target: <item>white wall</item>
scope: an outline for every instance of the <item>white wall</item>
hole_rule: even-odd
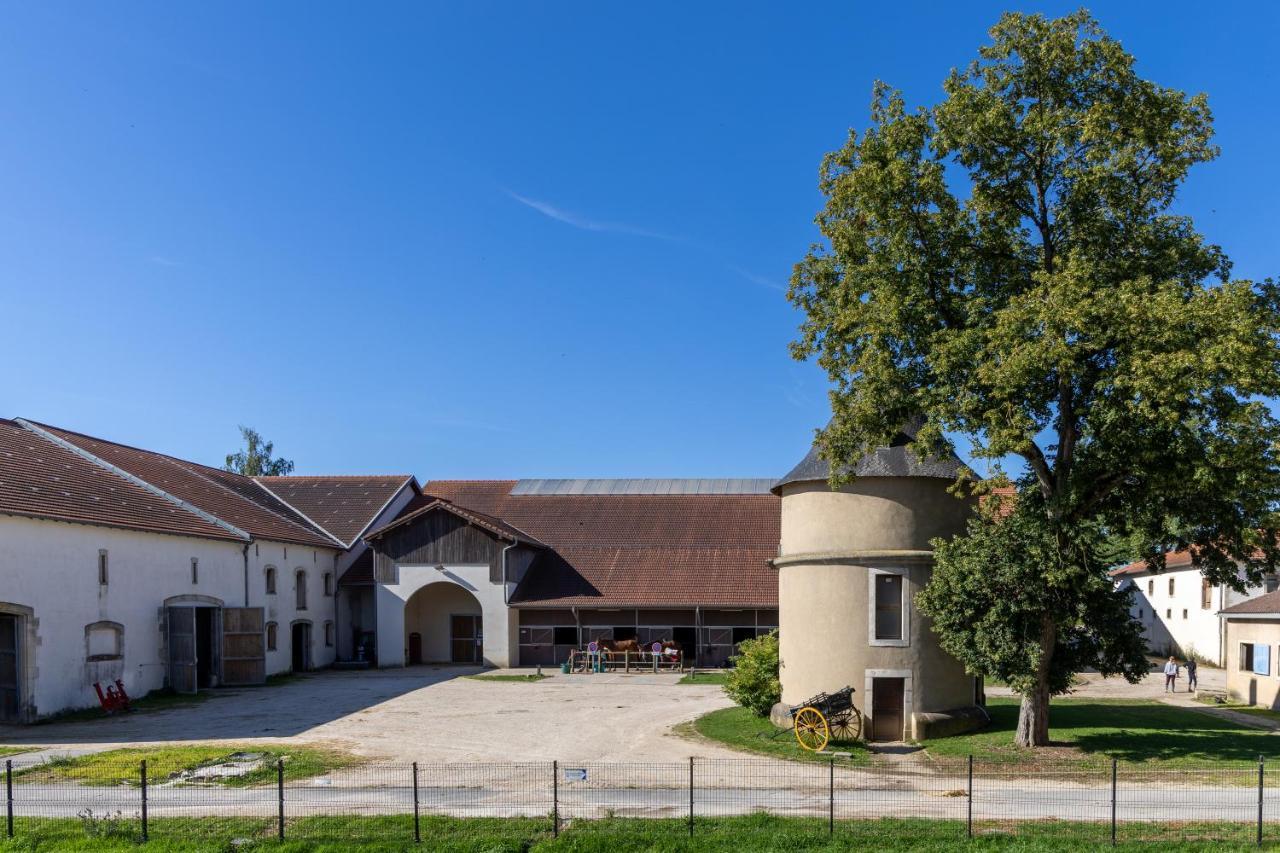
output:
[[[298,617],[314,621],[312,659],[318,667],[333,661],[333,649],[324,647],[324,622],[333,619],[333,598],[323,596],[323,571],[333,572],[336,551],[267,542],[250,544],[247,602],[243,543],[139,532],[96,526],[0,516],[0,602],[32,608],[32,643],[24,650],[31,675],[28,698],[34,715],[43,716],[63,710],[98,704],[92,681],[120,677],[132,697],[163,687],[167,674],[162,626],[164,600],[177,596],[206,596],[230,606],[264,606],[268,621],[280,622],[278,650],[267,654],[268,674],[290,669],[289,622]],[[123,625],[123,657],[120,661],[87,662],[86,625],[107,621]],[[292,569],[305,568],[308,573],[308,610],[300,614],[293,605]],[[269,563],[281,569],[277,596],[266,595],[263,570]],[[108,585],[98,585],[98,550],[108,551]],[[191,583],[191,558],[198,558],[198,582]]]
[[[336,622],[336,550],[260,540],[254,542],[249,548],[249,588],[248,605],[264,607],[266,621],[277,624],[277,648],[266,652],[266,670],[268,674],[289,672],[292,666],[291,627],[295,621],[311,622],[311,659],[313,667],[320,668],[332,664],[336,658],[337,646],[325,646],[325,622]],[[306,610],[299,610],[296,605],[295,577],[298,571],[305,572],[306,588]],[[269,566],[276,568],[276,594],[266,593],[266,571]],[[324,595],[324,576],[327,572],[331,576],[330,595]],[[242,590],[237,600],[228,604],[244,605],[245,597]]]
[[[489,582],[489,565],[444,566],[443,571],[433,566],[399,565],[397,583],[377,585],[376,597],[378,659],[380,666],[404,666],[406,657],[406,604],[417,591],[433,584],[452,584],[467,590],[479,601],[482,613],[483,657],[485,665],[509,667],[515,659],[515,644],[518,638],[516,611],[505,604],[502,584]]]
[[[1202,600],[1202,574],[1193,567],[1170,568],[1155,575],[1147,573],[1127,576],[1134,589],[1131,615],[1141,623],[1150,649],[1156,653],[1162,653],[1170,646],[1175,646],[1175,653],[1185,656],[1192,654],[1221,666],[1225,664],[1221,634],[1222,628],[1217,611],[1261,594],[1263,587],[1251,587],[1245,595],[1220,585],[1210,589],[1209,607],[1204,607]],[[1172,595],[1169,588],[1171,580],[1173,584]]]

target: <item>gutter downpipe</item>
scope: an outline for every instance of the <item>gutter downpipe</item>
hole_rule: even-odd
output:
[[[513,539],[512,543],[503,548],[501,556],[504,611],[503,617],[507,620],[508,631],[506,655],[508,667],[513,666],[512,653],[512,638],[510,634],[510,624],[509,620],[510,612],[510,587],[508,581],[508,552],[519,544],[519,539]],[[519,634],[519,628],[517,624],[517,642]]]
[[[250,602],[249,560],[248,552],[251,542],[248,542],[243,545],[242,551],[244,570],[244,606],[249,608]]]

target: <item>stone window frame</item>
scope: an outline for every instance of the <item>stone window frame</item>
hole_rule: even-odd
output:
[[[295,610],[303,612],[308,610],[308,574],[306,570],[302,568],[296,568],[294,572],[294,578]]]
[[[272,565],[268,565],[264,567],[264,586],[266,595],[277,595],[278,572],[276,566]]]
[[[120,623],[109,620],[100,620],[89,624],[84,627],[85,657],[86,662],[94,662],[124,660],[124,641],[125,627]],[[91,636],[98,630],[109,630],[115,634],[115,640],[116,652],[112,654],[91,654]]]
[[[868,624],[868,645],[875,647],[894,647],[903,648],[910,647],[911,606],[910,585],[910,574],[908,568],[869,567],[867,571],[868,585],[868,600],[867,604]],[[876,580],[879,575],[896,575],[902,577],[901,590],[901,637],[897,639],[881,639],[876,637]]]
[[[264,627],[266,651],[276,651],[278,648],[278,623],[274,621],[267,621]]]

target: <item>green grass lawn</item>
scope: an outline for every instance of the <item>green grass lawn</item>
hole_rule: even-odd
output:
[[[1028,765],[1073,759],[1082,767],[1106,765],[1113,757],[1123,762],[1155,764],[1167,768],[1188,767],[1210,762],[1226,762],[1240,765],[1255,764],[1260,754],[1270,761],[1280,758],[1280,740],[1265,730],[1249,728],[1215,716],[1154,701],[1065,698],[1053,699],[1050,714],[1050,734],[1055,746],[1047,751],[1022,750],[1012,745],[1019,705],[1017,698],[993,697],[987,702],[992,724],[980,732],[924,741],[930,756],[961,757],[973,754],[978,761]]]
[[[677,683],[681,685],[724,685],[728,679],[729,673],[725,672],[695,672],[686,673]]]
[[[527,683],[540,681],[551,677],[545,674],[531,673],[528,674],[476,674],[463,676],[468,679],[483,681],[506,682],[516,682]]]
[[[14,755],[29,751],[30,747],[5,746],[0,744],[0,757],[2,757]]]
[[[863,742],[846,743],[831,741],[825,753],[812,753],[801,748],[791,730],[779,730],[766,718],[757,717],[747,709],[735,706],[710,712],[683,726],[676,727],[679,733],[692,732],[735,749],[767,756],[798,760],[827,762],[833,758],[840,764],[864,764],[868,762],[870,754]],[[833,756],[831,752],[848,752],[849,757]]]
[[[277,777],[276,760],[283,759],[286,780],[306,779],[360,763],[361,759],[349,753],[324,748],[300,746],[197,745],[159,748],[123,748],[88,755],[57,759],[15,772],[15,782],[22,783],[74,781],[88,786],[140,785],[140,760],[147,759],[149,781],[159,783],[184,771],[219,762],[238,752],[262,753],[268,756],[263,766],[244,775],[205,780],[226,786],[242,787],[274,782]]]
[[[287,820],[285,842],[276,841],[277,823],[269,818],[179,818],[150,820],[150,843],[139,849],[140,823],[134,816],[84,821],[77,819],[18,820],[13,841],[0,840],[0,851],[56,850],[61,851],[221,851],[232,850],[331,851],[446,851],[450,853],[627,853],[645,851],[704,851],[711,853],[782,853],[795,850],[974,851],[1086,851],[1109,841],[1107,824],[1057,821],[1029,822],[1014,826],[976,823],[976,838],[967,840],[963,821],[886,819],[837,822],[832,834],[822,819],[783,818],[760,815],[696,819],[692,839],[684,819],[613,819],[566,822],[555,839],[549,818],[467,819],[424,816],[421,821],[422,844],[413,842],[413,823],[410,815],[322,817]],[[1151,849],[1155,841],[1161,850],[1245,850],[1253,847],[1248,826],[1224,823],[1121,825],[1120,849]],[[1275,827],[1269,827],[1268,843],[1274,844]]]

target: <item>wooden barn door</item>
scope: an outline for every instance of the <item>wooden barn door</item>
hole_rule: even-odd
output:
[[[264,640],[265,620],[263,607],[225,607],[221,609],[222,617],[221,633],[222,639],[222,668],[221,683],[225,685],[248,685],[265,683],[265,644]]]
[[[19,632],[20,620],[15,615],[0,614],[0,722],[19,722],[21,704],[19,692],[20,663]]]
[[[482,642],[479,616],[470,614],[452,614],[451,619],[451,661],[455,663],[477,663],[480,659],[480,650]]]
[[[197,691],[196,662],[195,608],[187,606],[167,607],[167,639],[169,684],[171,689],[178,693],[193,694]]]

